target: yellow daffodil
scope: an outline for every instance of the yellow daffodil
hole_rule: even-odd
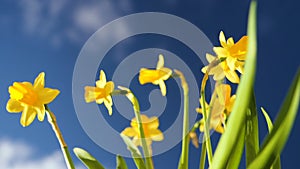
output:
[[[164,81],[168,79],[171,75],[172,74],[172,70],[168,68],[164,67],[164,59],[163,55],[159,55],[159,59],[156,68],[156,70],[152,70],[144,68],[140,69],[139,80],[140,84],[142,85],[147,83],[151,83],[155,85],[159,85],[162,95],[165,96],[166,94],[166,86]]]
[[[162,141],[164,138],[163,133],[158,129],[159,125],[159,121],[157,117],[154,116],[154,117],[149,118],[145,115],[141,115],[141,119],[145,137],[147,145],[150,146],[152,143],[152,141]],[[142,146],[141,141],[141,136],[139,131],[138,126],[136,119],[137,118],[133,118],[130,125],[132,126],[130,127],[128,127],[122,131],[122,135],[123,134],[129,137],[133,137],[133,143],[138,146]]]
[[[85,89],[85,100],[87,103],[94,102],[94,101],[98,104],[102,104],[104,101],[104,104],[106,107],[109,113],[109,115],[112,115],[112,106],[113,104],[111,94],[114,89],[114,83],[111,81],[107,82],[106,80],[106,76],[103,70],[101,70],[99,80],[96,81],[96,87],[92,86],[86,86]]]
[[[10,95],[10,98],[6,106],[7,111],[11,113],[16,113],[23,112],[20,121],[21,125],[25,127],[31,124],[37,115],[39,121],[43,121],[45,116],[45,104],[48,104],[53,101],[60,92],[60,91],[56,89],[44,88],[45,82],[45,73],[43,72],[38,75],[33,84],[29,82],[14,82],[12,86],[10,86],[8,90]]]
[[[226,121],[227,117],[230,113],[232,110],[233,105],[236,97],[235,95],[231,96],[231,89],[230,85],[226,84],[221,84],[217,86],[216,87],[216,98],[214,102],[209,105],[205,102],[206,112],[208,113],[211,107],[211,111],[210,129],[215,129],[217,132],[222,133],[226,130],[224,128]],[[197,108],[196,111],[202,114],[204,105],[202,103],[201,97],[199,100],[200,102],[200,106],[203,108]],[[200,131],[203,132],[204,130],[204,119],[202,119],[200,125]]]
[[[226,40],[224,33],[221,31],[219,35],[219,39],[221,46],[222,47],[214,47],[213,49],[217,56],[215,57],[209,54],[205,55],[209,63],[209,65],[204,67],[201,71],[205,74],[207,70],[209,75],[213,75],[214,80],[221,80],[225,77],[230,81],[233,83],[239,83],[239,78],[236,72],[236,70],[243,74],[244,70],[244,62],[246,58],[248,40],[248,36],[244,36],[236,43],[234,43],[234,41],[232,37]]]
[[[232,37],[231,37],[226,41],[224,33],[221,31],[219,35],[219,39],[221,46],[222,47],[214,47],[213,49],[216,54],[219,58],[226,58],[226,61],[228,66],[232,71],[237,70],[241,73],[243,73],[243,68],[244,62],[246,58],[247,48],[248,41],[248,37],[247,36],[243,36],[237,43],[234,43],[234,41]]]
[[[224,79],[225,77],[230,81],[233,83],[239,83],[239,77],[235,71],[236,70],[231,70],[227,64],[227,62],[225,61],[220,62],[220,60],[216,57],[213,56],[209,54],[206,54],[206,59],[208,60],[209,64],[208,66],[203,67],[201,71],[204,73],[206,73],[207,70],[209,75],[213,75],[213,79],[217,81]]]

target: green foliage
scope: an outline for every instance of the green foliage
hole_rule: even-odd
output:
[[[126,136],[122,134],[119,136],[121,136],[124,142],[127,146],[128,150],[131,152],[132,158],[133,158],[136,165],[138,169],[146,169],[146,167],[143,159],[139,150],[135,144],[134,146],[134,144],[131,140],[131,139]]]
[[[117,166],[116,169],[128,169],[126,162],[122,156],[118,155],[116,157]]]
[[[243,126],[245,122],[246,115],[249,105],[252,93],[253,86],[255,74],[256,62],[256,1],[252,1],[250,6],[248,24],[248,36],[249,36],[247,57],[245,65],[245,73],[242,75],[240,83],[237,90],[237,97],[231,114],[228,120],[226,132],[222,136],[219,142],[213,159],[211,168],[216,169],[222,169],[226,168],[228,162],[231,157],[232,153],[238,151],[236,146],[236,142],[232,140],[239,140],[239,136],[242,130],[244,129]]]
[[[286,97],[284,102],[280,110],[277,118],[274,124],[274,126],[270,134],[266,138],[258,155],[253,162],[249,165],[249,169],[264,168],[270,168],[281,152],[288,139],[290,133],[298,110],[300,97],[300,69],[299,69],[287,96]]]
[[[82,162],[88,169],[105,169],[100,162],[97,161],[93,156],[83,149],[79,148],[74,148],[73,150],[75,154]]]

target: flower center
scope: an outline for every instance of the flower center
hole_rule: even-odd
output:
[[[95,95],[97,100],[98,99],[105,98],[107,96],[105,88],[98,88],[98,87],[94,89]]]
[[[38,97],[36,93],[31,89],[24,84],[22,83],[17,82],[13,83],[13,86],[10,86],[9,89],[10,96],[11,98],[26,104],[30,105],[34,105],[37,100]]]

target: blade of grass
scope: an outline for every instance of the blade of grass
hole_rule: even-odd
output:
[[[238,140],[239,135],[242,129],[242,126],[245,121],[247,108],[248,108],[251,97],[251,92],[252,92],[255,74],[256,62],[256,5],[256,1],[252,1],[250,5],[249,13],[248,26],[248,37],[249,35],[247,58],[245,64],[245,71],[244,75],[242,75],[240,83],[237,90],[237,97],[233,109],[230,116],[228,120],[226,131],[224,133],[221,137],[214,155],[211,168],[216,169],[224,169],[226,166],[231,154],[235,150],[236,145],[234,140]]]

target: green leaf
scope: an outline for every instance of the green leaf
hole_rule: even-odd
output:
[[[265,120],[266,120],[269,132],[269,133],[271,132],[273,128],[273,124],[268,114],[264,108],[262,106],[261,109],[265,118]],[[276,157],[276,159],[274,163],[271,167],[271,169],[281,169],[280,154]]]
[[[229,169],[233,169],[238,168],[238,167],[240,163],[240,161],[242,157],[245,139],[245,125],[243,125],[243,129],[242,129],[239,137],[236,143],[236,147],[233,152],[232,152],[230,157],[228,161],[227,167],[225,168]]]
[[[127,146],[128,149],[131,153],[132,157],[133,158],[136,165],[138,169],[146,169],[146,167],[143,159],[139,150],[135,144],[131,141],[131,139],[126,136],[122,134],[119,135],[122,137],[122,138],[124,142]]]
[[[259,151],[259,138],[258,119],[257,110],[255,97],[254,92],[253,90],[252,92],[252,96],[249,107],[250,108],[248,112],[247,110],[246,121],[246,130],[245,139],[246,157],[246,165],[249,165],[254,159]]]
[[[75,154],[82,162],[88,169],[105,169],[102,165],[102,164],[97,161],[93,156],[83,149],[79,148],[74,148],[73,151]]]
[[[264,116],[267,123],[269,134],[271,132],[273,128],[273,124],[268,114],[263,107],[261,107],[261,111],[262,111]]]
[[[122,156],[118,155],[116,157],[117,165],[116,169],[128,169],[126,162]]]
[[[245,71],[241,78],[241,80],[237,90],[237,97],[232,111],[228,121],[226,130],[222,136],[220,140],[214,155],[211,168],[216,169],[224,169],[226,166],[232,152],[236,151],[236,144],[234,140],[238,140],[240,133],[243,129],[243,125],[245,122],[246,114],[249,104],[251,98],[254,80],[255,75],[256,61],[256,2],[252,0],[249,11],[248,28],[248,37],[249,35],[247,58],[245,62]]]
[[[275,122],[272,130],[270,134],[266,138],[258,155],[253,162],[249,165],[248,169],[265,168],[270,168],[276,159],[282,151],[287,141],[296,117],[299,106],[300,96],[300,69],[299,67],[297,74],[289,91],[280,110]]]

